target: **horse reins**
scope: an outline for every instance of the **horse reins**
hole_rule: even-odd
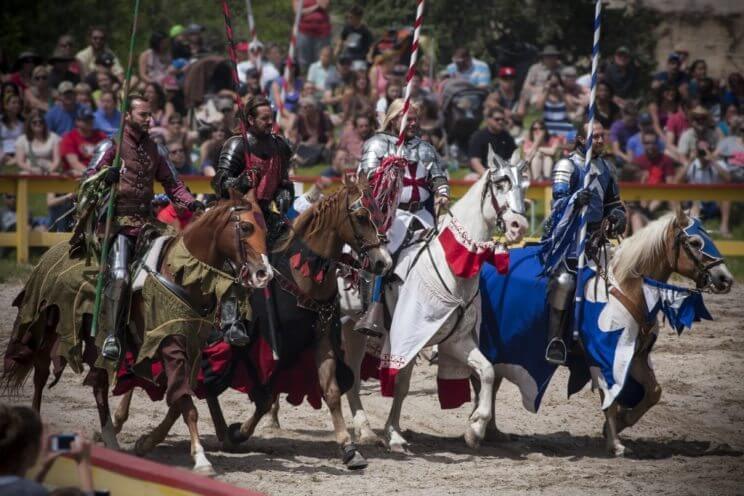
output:
[[[710,278],[710,269],[723,263],[723,258],[718,258],[714,259],[707,263],[704,262],[704,256],[698,257],[694,251],[703,252],[700,250],[695,250],[690,244],[690,236],[684,232],[684,229],[680,229],[675,235],[674,244],[674,257],[673,268],[674,272],[678,272],[680,249],[681,247],[693,263],[696,270],[699,274],[695,281],[698,289],[703,289]]]

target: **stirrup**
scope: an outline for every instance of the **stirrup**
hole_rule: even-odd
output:
[[[550,341],[546,349],[545,360],[550,363],[556,365],[565,365],[567,357],[567,349],[563,340],[559,337],[553,337]]]
[[[105,359],[112,360],[119,360],[121,353],[121,347],[119,342],[116,336],[108,336],[104,341],[101,350],[101,354]]]

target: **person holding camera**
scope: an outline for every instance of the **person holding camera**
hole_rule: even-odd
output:
[[[696,142],[694,158],[678,171],[675,177],[675,183],[699,184],[703,185],[728,182],[732,179],[726,162],[716,158],[711,144],[707,140],[700,139]],[[721,215],[720,234],[725,237],[730,237],[729,222],[731,202],[720,202],[719,206]],[[690,213],[691,217],[699,217],[702,213],[704,217],[708,217],[715,209],[717,202],[694,202]]]
[[[569,118],[569,101],[566,93],[564,89],[563,82],[559,73],[554,71],[548,78],[546,83],[541,92],[537,97],[535,103],[536,108],[542,109],[544,122],[550,135],[563,137],[575,130]]]
[[[84,494],[94,495],[91,462],[91,442],[80,434],[48,436],[38,413],[29,407],[0,404],[0,450],[5,456],[0,457],[0,496],[43,496],[49,494],[46,488],[41,484],[57,457],[63,454],[70,454],[77,464],[80,487]],[[27,472],[36,464],[37,460],[41,460],[41,469],[34,480],[26,478]]]

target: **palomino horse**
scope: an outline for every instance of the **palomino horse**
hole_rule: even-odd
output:
[[[438,233],[427,241],[414,245],[401,255],[401,261],[394,272],[404,282],[389,285],[386,291],[386,303],[392,318],[387,354],[391,365],[405,364],[400,368],[388,367],[388,386],[385,386],[385,352],[383,356],[383,392],[395,394],[385,429],[388,446],[392,451],[407,452],[407,442],[402,436],[399,424],[402,404],[408,392],[415,354],[426,346],[439,345],[440,373],[443,361],[457,369],[475,372],[482,382],[490,384],[493,380],[492,366],[479,351],[475,326],[479,319],[478,274],[481,265],[488,256],[494,256],[495,245],[488,243],[494,230],[500,227],[508,242],[518,242],[526,231],[527,221],[524,215],[523,193],[528,184],[523,178],[523,164],[509,165],[490,150],[488,170],[440,220]],[[362,434],[362,440],[369,441],[376,438],[369,427],[359,399],[359,367],[364,349],[364,341],[353,337],[346,342],[350,361],[355,369],[356,383],[349,396],[357,432]],[[489,397],[482,397],[470,418],[465,437],[469,446],[477,446],[484,436],[492,405]],[[413,347],[409,347],[407,356],[394,356],[396,339],[404,341],[419,340]],[[418,337],[407,334],[417,327],[422,331]],[[449,309],[440,314],[442,308]]]
[[[230,277],[218,270],[227,262],[239,267],[239,276],[223,283],[259,288],[265,287],[273,276],[272,267],[268,264],[264,221],[253,194],[242,196],[233,193],[230,200],[223,201],[206,211],[203,215],[170,241],[163,250],[158,274],[152,273],[164,287],[169,283],[177,300],[188,306],[204,325],[199,324],[200,331],[211,326],[208,316],[213,313],[216,303],[214,294],[205,294],[201,286],[205,278]],[[48,301],[43,295],[53,290],[43,285],[35,322],[45,326],[39,336],[32,336],[30,326],[24,336],[20,331],[20,318],[25,304],[32,304],[23,295],[38,278],[46,278],[46,274],[36,274],[40,267],[46,267],[43,257],[19,298],[19,318],[6,354],[6,364],[2,381],[11,389],[20,387],[29,373],[34,368],[34,384],[33,407],[39,411],[43,388],[48,378],[50,361],[61,357],[63,364],[55,368],[56,384],[66,361],[66,356],[54,356],[58,341],[64,341],[55,331],[59,322],[60,310],[53,301]],[[169,429],[180,414],[188,427],[191,439],[191,453],[195,463],[194,471],[205,474],[213,474],[212,464],[207,460],[200,442],[197,426],[198,414],[189,393],[173,399],[165,420],[152,432],[137,441],[137,453],[143,453],[164,439]],[[93,388],[102,429],[102,438],[108,447],[118,448],[108,402],[109,381],[107,372],[96,364],[97,352],[96,344],[90,336],[90,315],[86,315],[78,329],[76,341],[85,343],[85,352],[81,352],[83,361],[92,368],[85,382]],[[144,328],[146,320],[145,311],[155,316],[169,310],[155,305],[146,306],[140,291],[133,295],[130,316],[136,330],[135,341],[147,343],[149,329]],[[192,263],[200,267],[201,275],[182,287],[178,278],[170,271],[172,254],[181,245]],[[30,350],[31,360],[22,361],[14,360],[9,351],[20,343]],[[165,367],[168,383],[189,380],[187,371],[185,377],[173,378]],[[46,252],[51,256],[61,253],[66,257],[66,247]],[[201,331],[193,335],[186,335],[186,340],[202,340]],[[189,360],[199,363],[198,358],[188,356]],[[197,312],[197,309],[212,309],[206,312]],[[186,350],[181,349],[179,353],[186,357]],[[173,336],[165,337],[161,344]]]
[[[287,380],[282,378],[283,373],[291,369],[298,370],[298,357],[306,350],[313,350],[317,369],[318,385],[331,414],[336,440],[341,450],[344,463],[350,470],[366,467],[367,462],[352,442],[342,414],[341,396],[353,381],[350,371],[343,363],[340,348],[340,316],[336,275],[337,263],[342,256],[342,249],[347,243],[368,262],[369,270],[377,274],[386,272],[392,265],[391,257],[384,247],[377,226],[380,216],[376,203],[369,190],[366,178],[361,177],[355,182],[347,181],[339,191],[327,197],[304,212],[295,220],[289,236],[270,257],[275,269],[275,284],[279,286],[272,297],[277,301],[276,327],[281,338],[293,341],[295,349],[279,351],[280,361],[264,382],[253,389],[251,395],[257,407],[253,415],[243,424],[233,424],[228,428],[216,397],[207,397],[218,438],[229,447],[244,442],[252,435],[259,421],[268,411],[281,392],[287,392]],[[258,317],[254,322],[258,335],[266,335],[269,318]],[[265,306],[265,301],[257,302],[257,293],[252,298],[254,313]],[[303,381],[313,373],[304,369],[301,374],[292,376],[297,381]],[[260,366],[254,362],[253,367],[261,374]]]
[[[624,391],[608,387],[597,364],[588,368],[595,384],[599,384],[602,405],[606,419],[603,430],[608,452],[616,457],[629,453],[617,435],[624,429],[635,425],[645,413],[659,401],[662,392],[650,363],[650,354],[658,334],[658,321],[647,322],[647,306],[644,294],[644,277],[664,283],[675,273],[694,281],[699,290],[709,290],[714,293],[727,293],[733,284],[733,278],[712,241],[699,223],[678,209],[677,214],[670,214],[655,221],[622,242],[610,262],[606,286],[602,280],[596,285],[594,277],[586,283],[588,298],[608,302],[598,317],[599,323],[611,322],[611,329],[621,329],[623,333],[621,340],[629,342],[629,359],[628,376],[643,388],[642,394],[632,407],[625,406],[623,399]],[[530,343],[529,335],[540,343],[536,349],[533,363],[543,359],[544,340],[534,336],[535,328],[541,322],[547,323],[547,313],[541,301],[524,301],[525,291],[535,291],[533,269],[526,263],[514,269],[523,273],[496,284],[486,282],[482,289],[491,305],[494,314],[518,300],[527,305],[519,322],[531,327],[523,332],[512,328],[508,333],[522,336],[520,343]],[[504,357],[504,363],[494,364],[495,379],[491,396],[495,401],[496,393],[504,377],[518,385],[524,381],[524,371],[519,372],[508,357]],[[481,329],[481,342],[506,343],[498,334],[498,329],[484,325]],[[495,441],[509,439],[498,429],[493,418],[488,426],[487,439]],[[617,375],[618,361],[608,367]],[[586,359],[587,353],[583,344],[578,351]],[[529,363],[531,359],[520,359],[520,363]],[[514,325],[515,319],[503,324]],[[510,297],[509,292],[517,296]]]

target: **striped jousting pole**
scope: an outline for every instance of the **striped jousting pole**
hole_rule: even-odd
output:
[[[233,82],[233,89],[235,96],[235,100],[238,107],[240,119],[238,119],[241,133],[244,140],[247,140],[247,131],[245,121],[247,117],[244,107],[243,101],[238,92],[240,84],[237,69],[237,57],[234,39],[234,35],[231,20],[231,12],[227,0],[222,0],[222,5],[227,43],[227,49],[230,62]],[[248,146],[243,146],[245,165],[250,166],[250,156],[248,152]]]
[[[414,22],[414,34],[411,47],[410,59],[408,71],[406,77],[406,85],[404,97],[404,104],[403,111],[397,143],[397,155],[402,158],[405,138],[405,132],[408,122],[408,117],[410,106],[412,83],[419,50],[419,44],[420,32],[423,21],[424,0],[417,0],[416,16]],[[374,282],[371,304],[380,304],[383,290],[383,276],[377,275]],[[398,171],[396,179],[397,182],[394,203],[396,207],[398,202],[403,173]],[[395,208],[392,208],[392,215],[395,215]]]
[[[415,74],[415,70],[419,49],[420,32],[423,21],[424,0],[417,0],[417,4],[416,15],[414,23],[414,33],[411,48],[410,61],[408,71],[406,75],[406,84],[404,96],[404,103],[403,112],[397,144],[398,148],[398,155],[402,156],[405,133],[408,121],[408,116],[410,105],[412,86],[412,80]]]
[[[246,0],[246,7],[247,19],[249,30],[251,41],[253,42],[257,41],[257,37],[255,25],[255,20],[253,14],[251,0]]]
[[[595,0],[595,12],[593,26],[593,43],[592,52],[591,85],[588,126],[586,144],[583,188],[588,188],[592,180],[590,172],[591,166],[594,121],[596,106],[596,90],[598,75],[598,68],[600,52],[599,48],[601,20],[601,0]],[[579,237],[577,241],[577,252],[578,256],[577,267],[577,280],[575,296],[573,339],[578,340],[583,314],[582,308],[584,297],[584,286],[581,282],[582,274],[585,264],[585,249],[587,229],[587,223],[586,219],[587,205],[581,209]]]
[[[302,12],[303,0],[296,0],[296,9],[293,27],[290,38],[290,43],[285,64],[283,82],[282,86],[284,94],[279,100],[279,116],[283,113],[285,101],[284,101],[289,92],[288,82],[289,76],[295,64],[295,56],[298,30]]]

